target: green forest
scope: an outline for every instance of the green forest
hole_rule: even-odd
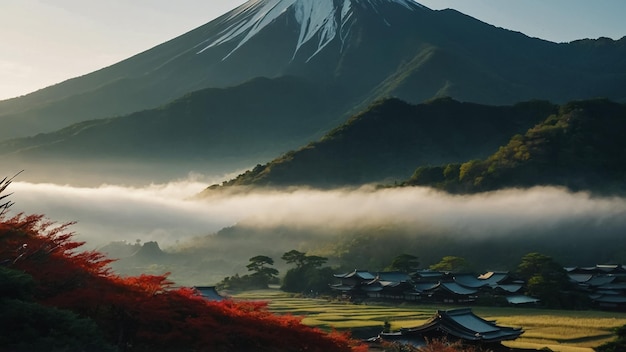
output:
[[[569,103],[561,106],[557,114],[553,114],[523,134],[518,134],[512,137],[509,142],[487,158],[432,167],[419,167],[405,185],[421,185],[434,187],[455,193],[480,192],[513,187],[524,188],[541,185],[563,186],[573,191],[587,190],[600,194],[622,194],[626,191],[623,180],[626,179],[626,167],[623,162],[626,151],[626,143],[622,137],[626,128],[626,106],[605,100],[592,100]]]

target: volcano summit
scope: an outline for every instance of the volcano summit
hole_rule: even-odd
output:
[[[398,4],[410,10],[423,9],[424,7],[412,1],[404,0],[367,0],[363,1],[353,0],[338,1],[334,0],[274,0],[270,1],[251,1],[237,9],[226,21],[228,26],[218,39],[214,40],[206,47],[199,52],[200,53],[209,48],[231,41],[236,42],[237,46],[233,52],[287,11],[292,12],[300,27],[298,40],[294,54],[294,58],[299,49],[308,42],[313,40],[317,45],[317,49],[307,61],[318,53],[337,36],[341,40],[342,50],[347,43],[351,27],[355,24],[354,6],[359,6],[380,13],[378,7],[388,3]],[[381,15],[381,20],[390,25],[385,17]]]

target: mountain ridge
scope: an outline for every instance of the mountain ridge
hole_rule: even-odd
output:
[[[558,106],[540,100],[499,107],[457,102],[448,97],[417,105],[410,105],[394,98],[377,103],[327,134],[318,141],[251,169],[230,180],[208,187],[200,196],[221,190],[235,189],[308,187],[319,188],[356,187],[371,183],[387,186],[426,186],[453,193],[472,193],[493,191],[506,188],[527,188],[539,186],[554,186],[606,195],[626,193],[626,171],[621,163],[626,151],[626,146],[621,137],[626,131],[626,105],[603,99],[595,99],[571,102]],[[409,171],[413,167],[412,176],[403,178]],[[436,122],[431,118],[434,114],[439,118]]]
[[[408,179],[417,166],[449,162],[455,160],[465,160],[491,154],[512,135],[526,130],[556,111],[556,106],[547,102],[539,101],[520,103],[513,106],[492,106],[459,102],[446,97],[425,103],[412,105],[397,99],[389,99],[377,102],[368,109],[352,117],[345,123],[334,129],[317,141],[283,155],[263,165],[259,165],[233,179],[223,183],[222,187],[235,186],[286,187],[301,186],[325,188],[330,187],[357,186],[368,183],[402,181]],[[212,190],[220,187],[212,186]]]
[[[224,174],[273,157],[318,137],[338,123],[335,111],[343,109],[333,90],[293,77],[284,76],[276,79],[258,78],[230,88],[209,88],[193,92],[158,108],[141,111],[123,116],[80,122],[54,132],[0,142],[0,160],[5,164],[28,170],[28,176],[44,180],[59,177],[58,183],[70,174],[74,183],[84,171],[96,178],[95,183],[110,182],[111,172],[123,165],[125,170],[116,171],[145,177],[153,182],[167,182],[172,175],[176,178],[185,177],[189,168],[201,173],[209,172]],[[47,167],[56,169],[63,164],[65,172],[46,173]],[[154,164],[152,171],[140,170],[140,164]]]
[[[526,36],[520,33],[498,28],[452,10],[435,11],[402,1],[365,1],[358,4],[372,4],[376,10],[358,5],[351,6],[350,29],[334,38],[325,26],[329,21],[315,22],[319,26],[307,31],[295,18],[295,10],[281,12],[250,37],[232,36],[224,37],[233,16],[254,5],[280,3],[274,0],[266,2],[250,1],[206,24],[118,63],[86,75],[72,79],[21,97],[0,102],[0,120],[6,128],[0,131],[0,140],[53,131],[81,121],[122,115],[157,107],[195,90],[231,87],[260,76],[274,78],[284,75],[296,76],[340,86],[352,103],[361,109],[378,99],[393,95],[414,104],[444,94],[459,100],[490,104],[508,104],[533,99],[543,99],[563,103],[570,100],[601,96],[617,99],[624,99],[626,82],[623,41],[601,41],[602,52],[584,47],[585,43],[558,44]],[[439,64],[428,59],[429,69],[413,67],[404,73],[407,62],[425,54],[421,51],[423,47],[435,48],[445,59]],[[335,14],[341,20],[343,5],[352,1],[333,1]],[[579,67],[587,67],[575,81],[572,76]],[[466,73],[450,71],[456,64]],[[297,4],[315,4],[320,7],[319,2],[304,1]],[[315,42],[323,38],[324,51]],[[406,6],[418,8],[424,11],[410,11]],[[308,12],[315,12],[318,7],[310,7]],[[419,82],[429,82],[425,87]]]

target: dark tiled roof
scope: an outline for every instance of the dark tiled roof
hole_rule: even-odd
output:
[[[473,341],[491,343],[517,339],[524,331],[519,328],[502,327],[497,325],[492,321],[488,321],[477,316],[469,308],[463,308],[444,311],[438,311],[431,319],[421,326],[401,330],[400,334],[406,337],[412,336],[421,337],[436,334],[440,334],[447,335],[454,338],[469,341]],[[382,333],[381,338],[386,339],[385,333]],[[392,338],[397,339],[397,333],[394,334]]]
[[[500,289],[506,292],[511,293],[515,293],[520,291],[523,287],[523,285],[521,284],[508,284],[504,285],[497,285],[492,287],[495,289]]]
[[[481,280],[472,275],[468,274],[463,274],[461,275],[457,275],[454,277],[454,281],[458,284],[469,288],[480,288],[489,285],[489,282],[485,280]]]
[[[467,295],[476,294],[478,291],[475,289],[467,288],[460,285],[456,283],[451,283],[443,282],[442,284],[441,282],[441,287],[446,290],[455,294],[462,295]]]
[[[209,300],[214,301],[220,301],[224,299],[224,297],[219,294],[214,286],[195,286],[194,288],[199,292],[201,296]]]
[[[373,274],[367,271],[363,270],[355,270],[352,272],[341,274],[335,274],[334,276],[337,278],[349,278],[356,277],[365,280],[372,280],[376,278],[377,277]]]
[[[597,287],[609,284],[615,281],[616,278],[613,276],[594,276],[583,284],[594,287]]]
[[[584,283],[588,281],[592,278],[593,278],[593,274],[586,273],[580,274],[574,274],[570,273],[568,275],[570,279],[571,280],[578,283]]]
[[[380,272],[376,274],[381,281],[387,281],[404,282],[408,282],[412,281],[412,280],[409,274],[401,272]]]

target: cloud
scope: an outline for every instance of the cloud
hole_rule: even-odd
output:
[[[10,187],[14,203],[13,212],[44,214],[52,220],[59,222],[78,221],[73,228],[79,238],[94,246],[121,240],[133,242],[137,239],[144,241],[155,240],[165,247],[195,237],[210,234],[243,221],[249,226],[268,228],[275,226],[319,227],[340,229],[387,224],[414,229],[418,234],[420,229],[477,238],[508,236],[513,233],[539,231],[582,224],[594,231],[626,229],[626,199],[617,197],[601,198],[593,197],[586,193],[572,193],[559,188],[541,187],[524,190],[507,190],[476,195],[451,195],[425,188],[404,188],[376,189],[368,187],[327,191],[304,189],[296,189],[282,192],[274,191],[242,192],[229,195],[218,193],[201,200],[191,198],[206,187],[206,183],[192,179],[139,187],[104,185],[97,187],[76,187],[63,185],[14,182]]]
[[[507,190],[474,195],[452,195],[425,188],[409,188],[374,189],[368,188],[330,191],[296,190],[289,192],[266,192],[232,195],[227,198],[229,203],[249,208],[247,223],[270,227],[279,224],[305,226],[316,226],[320,224],[339,227],[374,226],[386,223],[392,223],[415,228],[426,226],[442,229],[462,231],[471,236],[492,236],[526,228],[551,227],[566,222],[591,221],[600,224],[613,221],[621,222],[621,218],[626,214],[626,200],[622,198],[595,198],[586,193],[572,193],[560,188],[540,187],[524,190]],[[220,196],[208,198],[220,202]]]
[[[16,182],[11,185],[12,197],[15,204],[12,210],[28,213],[44,214],[49,218],[58,222],[78,221],[72,229],[77,232],[77,238],[87,241],[91,244],[98,245],[114,241],[125,240],[133,242],[137,239],[158,241],[165,244],[170,244],[188,237],[209,233],[234,222],[235,218],[230,217],[228,213],[202,206],[198,202],[186,201],[186,197],[200,191],[205,185],[198,182],[187,181],[156,185],[151,185],[143,188],[106,185],[92,188],[63,185]]]

